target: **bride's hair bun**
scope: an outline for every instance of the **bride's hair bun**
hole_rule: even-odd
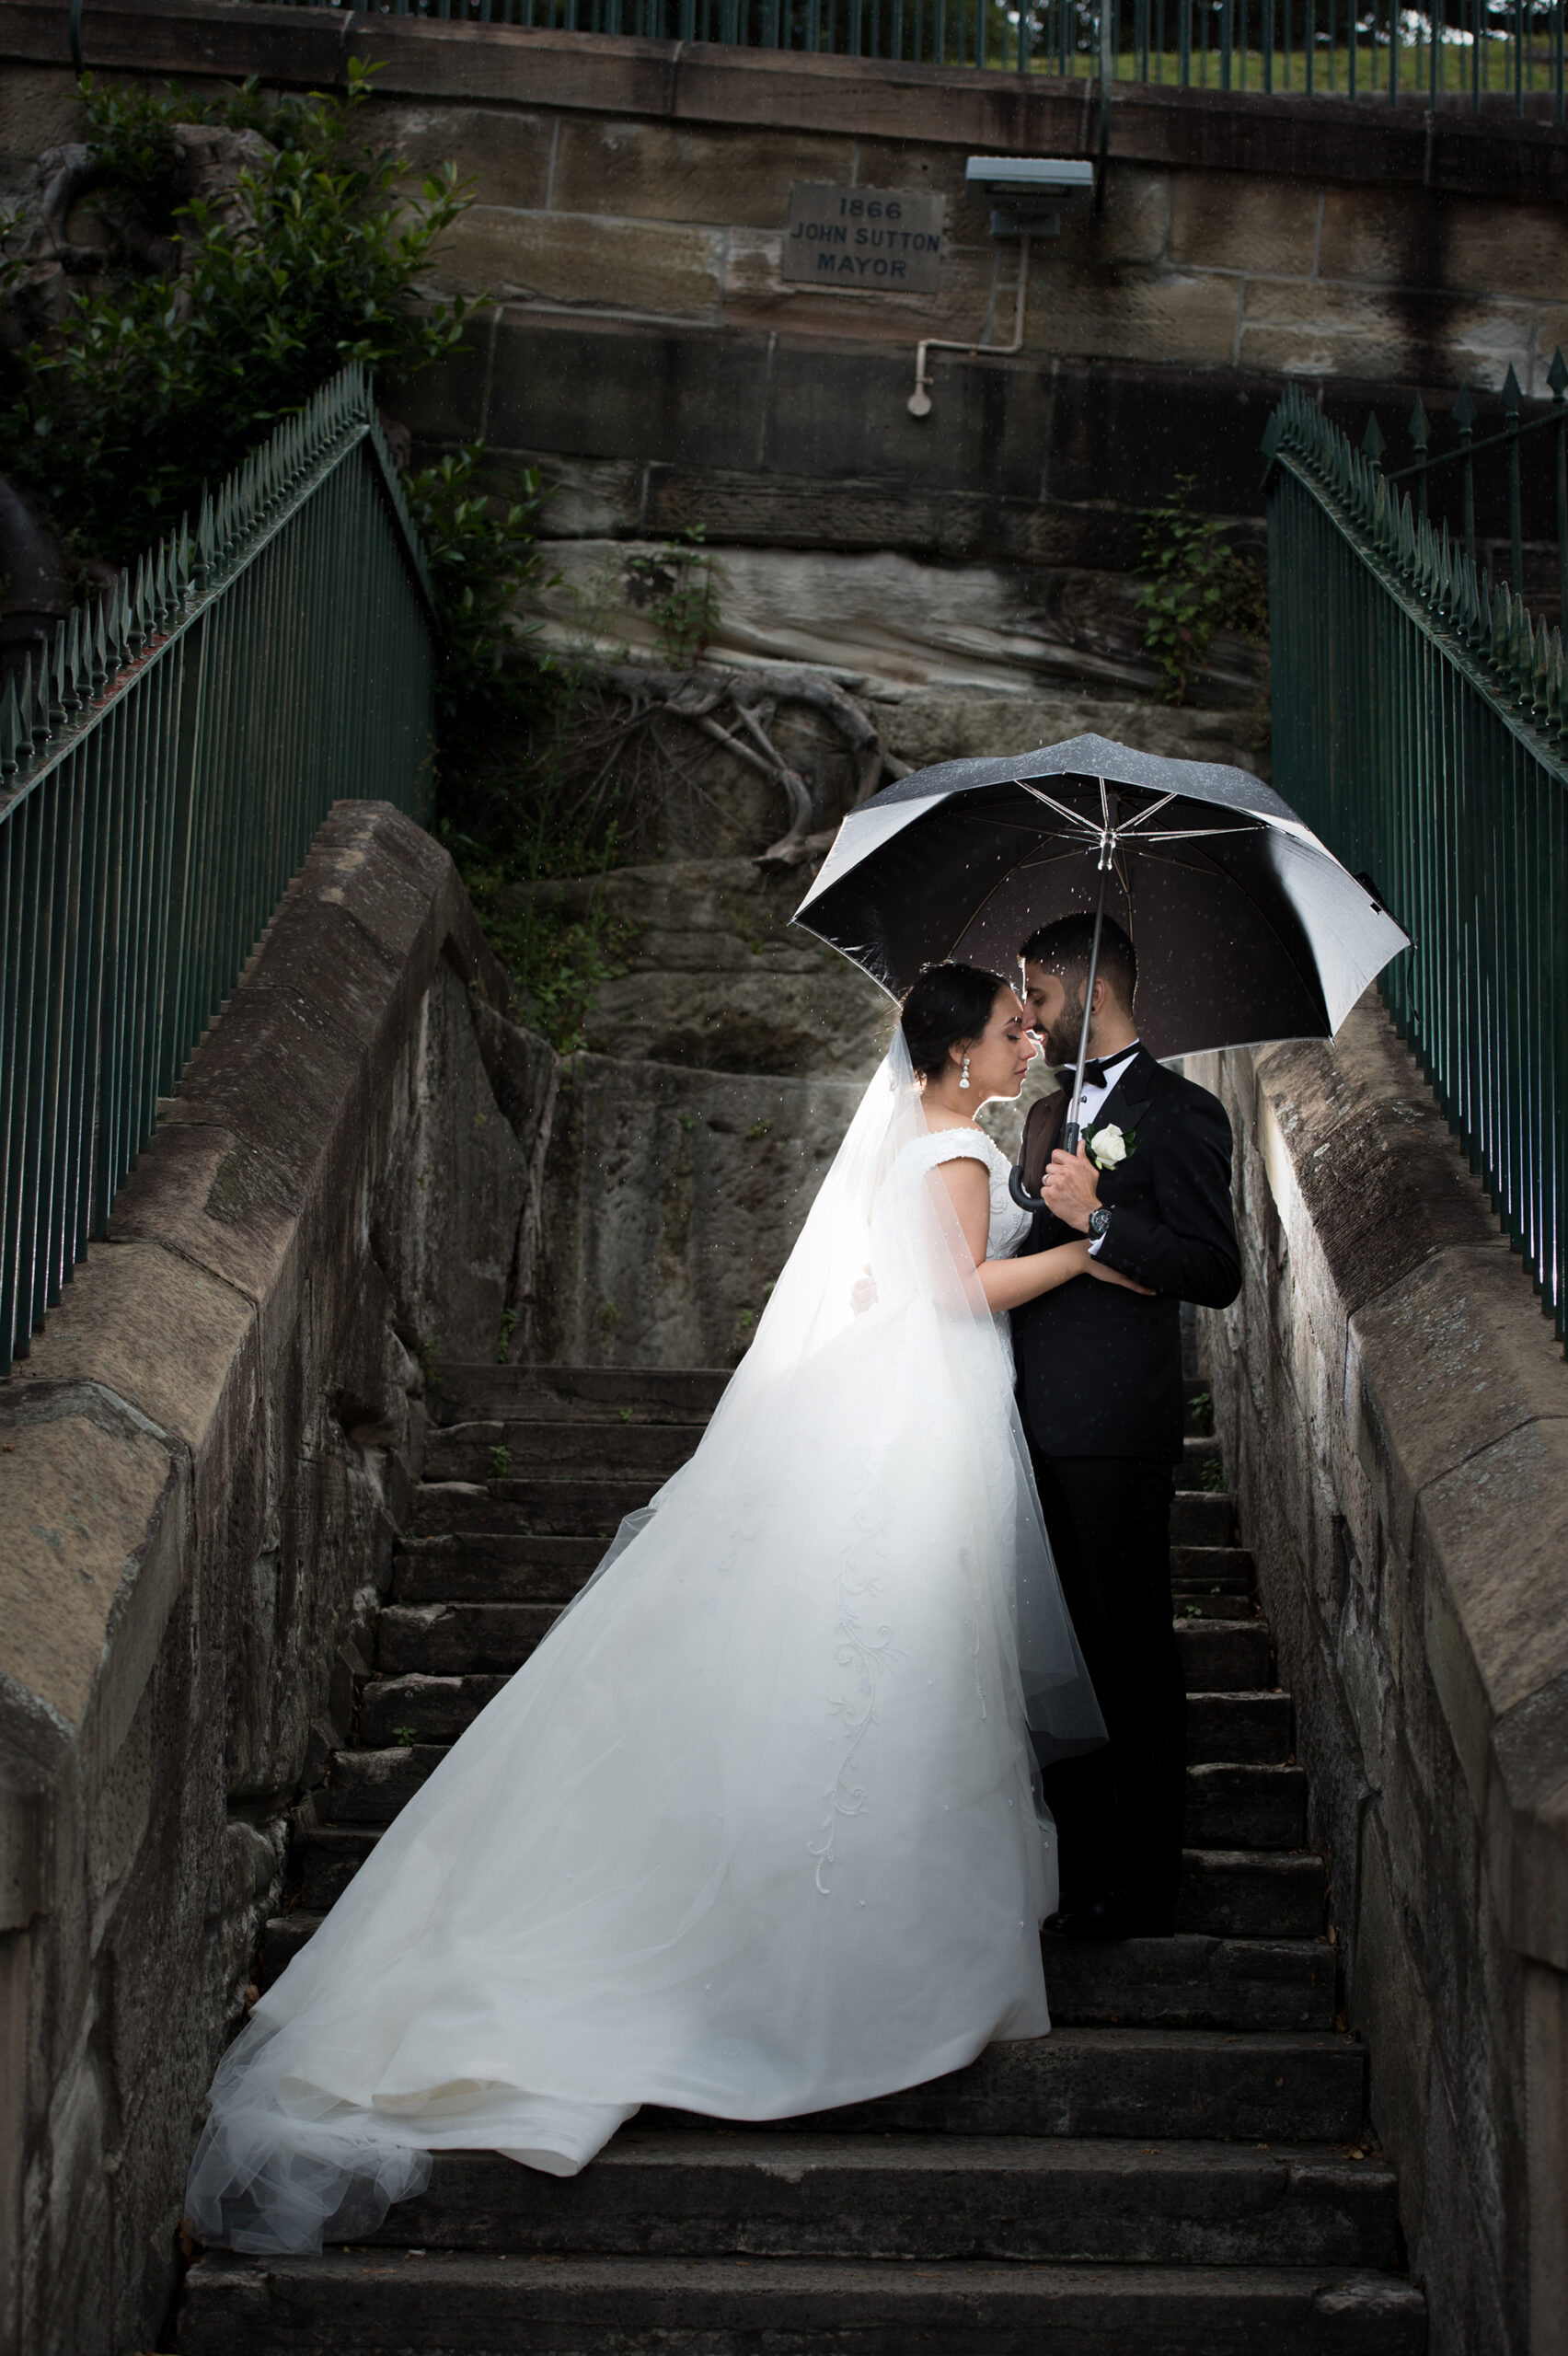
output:
[[[949,963],[926,968],[902,1001],[901,1028],[915,1072],[930,1080],[944,1068],[951,1046],[974,1041],[985,1029],[998,994],[1009,987],[997,974],[965,964]]]

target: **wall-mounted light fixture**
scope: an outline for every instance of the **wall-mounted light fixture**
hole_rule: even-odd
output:
[[[926,355],[935,349],[963,350],[971,355],[1011,356],[1022,348],[1032,238],[1059,236],[1062,210],[1092,202],[1095,184],[1094,167],[1087,161],[1043,157],[969,156],[966,166],[966,182],[982,188],[997,202],[990,215],[989,230],[993,239],[1020,241],[1013,338],[1006,344],[926,338],[917,346],[916,385],[905,407],[914,418],[926,418],[932,410]]]

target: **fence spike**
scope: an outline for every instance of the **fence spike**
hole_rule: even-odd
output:
[[[83,675],[85,670],[83,627],[83,609],[79,606],[73,606],[69,619],[64,671],[68,701],[71,708],[77,708],[86,701]]]
[[[1553,358],[1547,375],[1547,383],[1556,400],[1562,400],[1568,388],[1568,364],[1564,361],[1560,344],[1554,351]]]
[[[1378,418],[1376,410],[1368,410],[1367,422],[1363,435],[1362,447],[1375,466],[1380,466],[1386,444]]]
[[[7,676],[4,695],[0,699],[0,772],[13,774],[19,765],[21,746],[25,736],[20,706],[17,696],[15,673]]]
[[[109,676],[110,665],[108,647],[107,619],[108,595],[100,595],[96,604],[93,645],[93,663],[95,686],[101,686]]]
[[[1412,440],[1419,451],[1424,453],[1428,445],[1430,437],[1430,422],[1419,392],[1415,398],[1408,425],[1408,430]]]
[[[1502,397],[1505,408],[1510,416],[1516,415],[1521,400],[1521,389],[1514,365],[1510,364],[1504,385]]]

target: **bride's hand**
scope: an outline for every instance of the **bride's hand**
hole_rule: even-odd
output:
[[[1155,1298],[1154,1288],[1144,1286],[1090,1253],[1086,1244],[1085,1249],[1085,1271],[1099,1281],[1129,1289],[1141,1297]]]

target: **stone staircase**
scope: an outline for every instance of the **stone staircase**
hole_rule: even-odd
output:
[[[181,2356],[489,2356],[523,2350],[581,2356],[1413,2356],[1426,2345],[1424,2303],[1404,2275],[1392,2176],[1368,2142],[1364,2052],[1336,2024],[1336,1952],[1325,1927],[1324,1867],[1306,1845],[1306,1780],[1293,1761],[1291,1698],[1274,1685],[1272,1649],[1197,1386],[1191,1385],[1187,1464],[1172,1522],[1177,1627],[1191,1695],[1187,1866],[1178,1936],[1096,1946],[1045,1941],[1053,2036],[992,2049],[969,2069],[907,2093],[811,2119],[745,2128],[645,2109],[579,2179],[556,2181],[485,2154],[438,2155],[429,2193],[395,2210],[373,2243],[300,2260],[205,2255],[188,2274],[178,2326]],[[294,1903],[267,1928],[262,1977],[276,1976],[452,1741],[531,1650],[596,1561],[617,1521],[692,1451],[726,1378],[715,1372],[449,1368],[432,1402],[436,1423],[349,1747],[303,1813]]]

